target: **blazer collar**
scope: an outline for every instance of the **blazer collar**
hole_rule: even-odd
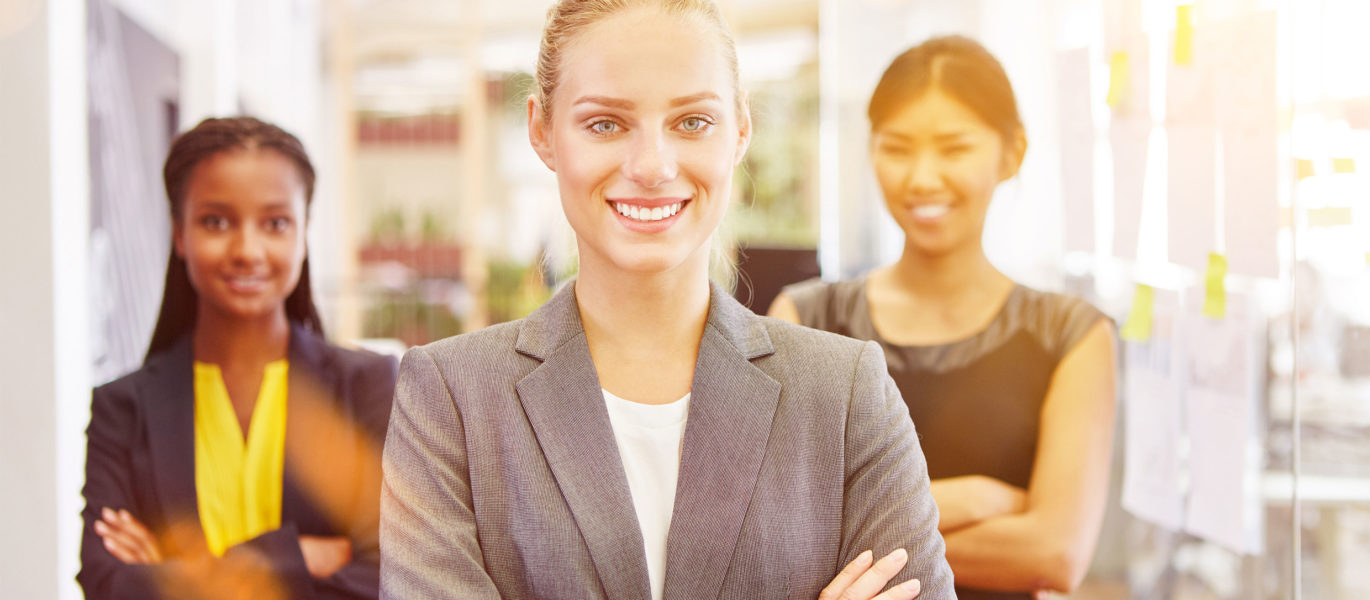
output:
[[[667,552],[666,597],[716,597],[721,589],[755,485],[781,386],[749,361],[775,352],[764,322],[712,282],[709,312],[696,363]],[[640,527],[580,318],[572,283],[565,288],[521,323],[515,350],[544,362],[516,384],[517,393],[559,486],[582,533],[608,598],[643,598],[651,594]]]
[[[541,307],[524,319],[520,326],[515,347],[516,351],[545,362],[556,349],[584,333],[574,290],[576,284],[573,279]],[[706,329],[714,329],[746,359],[751,360],[774,353],[774,348],[762,319],[734,299],[719,285],[710,280],[710,301]]]
[[[193,346],[189,332],[171,346],[148,359],[139,394],[147,403],[148,441],[157,493],[172,539],[183,553],[204,549],[204,543],[199,519],[195,476]],[[298,400],[313,392],[330,372],[324,340],[292,321],[288,354],[290,369],[287,394],[287,423],[301,421],[295,414],[302,403]],[[293,514],[305,500],[294,484],[291,466],[291,449],[288,443],[282,514]]]

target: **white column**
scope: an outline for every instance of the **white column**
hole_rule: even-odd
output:
[[[80,489],[84,459],[84,428],[89,418],[91,359],[89,354],[87,246],[89,219],[84,0],[9,0],[0,11],[0,73],[4,74],[6,91],[0,95],[0,180],[5,182],[5,217],[0,223],[0,325],[0,478],[5,490],[0,499],[0,541],[0,580],[5,597],[80,599],[74,580],[78,564]]]

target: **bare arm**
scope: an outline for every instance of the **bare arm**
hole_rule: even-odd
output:
[[[994,478],[982,475],[968,475],[932,480],[930,489],[940,511],[939,530],[945,535],[992,518],[1024,512],[1027,507],[1027,491]]]
[[[1080,583],[1093,555],[1106,501],[1115,409],[1116,354],[1113,325],[1105,320],[1097,324],[1058,365],[1042,408],[1041,429],[1033,474],[1027,492],[1027,507],[1023,512],[988,519],[946,535],[947,557],[959,584],[976,588],[1009,591],[1049,590],[1070,592]]]

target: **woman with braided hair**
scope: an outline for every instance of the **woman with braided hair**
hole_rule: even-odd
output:
[[[305,232],[315,173],[300,141],[279,127],[251,118],[207,119],[174,140],[163,172],[170,205],[173,244],[160,314],[145,361],[139,370],[94,390],[88,440],[79,582],[90,599],[223,598],[375,598],[378,588],[379,449],[384,435],[395,374],[394,360],[369,353],[342,349],[326,342],[311,294]]]

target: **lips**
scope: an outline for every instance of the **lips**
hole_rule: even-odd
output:
[[[638,233],[658,233],[668,229],[679,220],[681,214],[692,202],[691,198],[670,197],[666,198],[625,198],[607,199],[606,203],[616,214],[616,218],[625,228]]]
[[[254,294],[265,290],[268,286],[270,280],[267,275],[230,275],[223,278],[227,288],[234,293],[243,294]]]

